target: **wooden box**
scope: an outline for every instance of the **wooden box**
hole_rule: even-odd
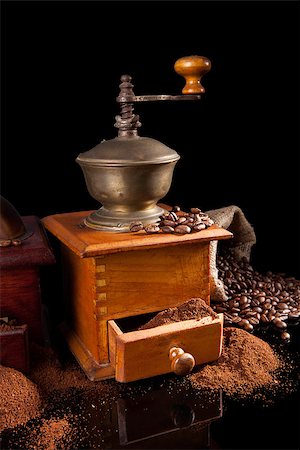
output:
[[[15,247],[0,247],[0,317],[8,316],[11,319],[16,319],[17,323],[28,325],[28,339],[42,344],[44,335],[43,328],[41,302],[39,266],[52,264],[56,261],[50,248],[44,231],[38,218],[34,216],[24,216],[22,219],[28,231],[32,231],[32,235],[23,241],[22,245]]]
[[[214,225],[203,231],[186,235],[162,234],[148,235],[143,232],[135,233],[115,233],[95,231],[81,226],[83,220],[91,211],[55,215],[44,218],[43,222],[46,228],[61,241],[65,291],[66,322],[64,330],[69,346],[90,379],[104,379],[115,375],[116,368],[114,348],[120,355],[119,336],[115,348],[113,342],[120,333],[112,322],[121,318],[159,311],[176,306],[193,297],[201,297],[209,304],[210,295],[209,249],[211,240],[231,238],[231,233]],[[202,333],[199,323],[195,321],[184,333],[196,339],[197,333]],[[171,325],[169,329],[178,337],[183,331],[181,323]],[[220,318],[218,323],[210,324],[209,329],[221,331]],[[120,375],[119,381],[128,381],[133,377]],[[161,367],[157,372],[165,373],[165,367]],[[160,345],[160,340],[153,341],[153,345]],[[140,372],[139,377],[149,376],[144,373]],[[112,336],[109,341],[108,326]],[[211,353],[216,354],[215,345]],[[132,364],[126,360],[124,364]]]
[[[28,330],[27,325],[22,325],[14,327],[9,330],[0,330],[0,364],[7,367],[13,368],[26,374],[29,370],[29,360],[28,337]]]

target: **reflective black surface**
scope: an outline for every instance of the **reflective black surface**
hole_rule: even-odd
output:
[[[299,382],[298,353],[300,333],[300,327],[296,325],[290,329],[292,339],[289,344],[282,344],[277,336],[267,331],[260,331],[259,335],[270,342],[283,358],[288,362],[288,369],[281,373],[281,380],[276,389],[259,392],[244,399],[230,397],[221,391],[213,393],[193,388],[188,378],[178,378],[172,374],[120,385],[113,380],[96,383],[104,383],[115,388],[112,395],[105,395],[95,387],[67,391],[62,395],[54,396],[41,419],[31,421],[27,426],[12,430],[6,430],[2,435],[2,449],[27,448],[31,433],[40,425],[42,419],[70,417],[70,423],[73,430],[70,440],[63,441],[56,448],[69,449],[199,449],[205,448],[216,449],[299,449]],[[68,353],[61,352],[61,358],[72,358]]]

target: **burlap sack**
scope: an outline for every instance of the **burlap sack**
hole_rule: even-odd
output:
[[[252,247],[256,242],[256,236],[253,228],[246,218],[241,209],[238,206],[232,205],[230,206],[206,212],[214,221],[216,224],[233,233],[233,238],[231,239],[230,246],[234,256],[238,260],[244,257],[249,261]],[[223,301],[227,300],[222,281],[218,278],[217,261],[217,251],[218,241],[214,241],[210,243],[210,269],[211,277],[210,281],[211,285],[211,301]]]

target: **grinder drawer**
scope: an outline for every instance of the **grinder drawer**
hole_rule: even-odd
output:
[[[169,356],[170,349],[174,347],[181,349],[185,352],[191,354],[194,358],[196,365],[214,361],[220,356],[222,348],[223,324],[223,315],[219,313],[216,319],[208,317],[198,320],[189,320],[163,325],[150,329],[124,332],[115,320],[108,321],[109,348],[110,358],[110,362],[115,369],[115,377],[118,382],[128,382],[172,372],[171,363]]]

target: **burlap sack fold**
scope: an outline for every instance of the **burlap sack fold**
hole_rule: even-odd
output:
[[[245,257],[249,262],[252,247],[256,242],[256,236],[253,228],[246,218],[241,209],[238,206],[232,205],[230,206],[205,212],[214,220],[214,222],[219,226],[233,233],[233,238],[231,239],[230,246],[234,256],[238,260],[239,260]],[[217,259],[217,255],[218,241],[214,241],[210,243],[210,271],[211,277],[210,281],[211,285],[211,301],[225,301],[227,298],[222,281],[218,278]]]

